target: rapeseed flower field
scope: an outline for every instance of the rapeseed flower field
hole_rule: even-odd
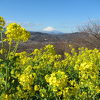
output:
[[[28,53],[24,51],[19,53],[17,51],[18,46],[21,42],[25,42],[29,39],[30,35],[30,33],[25,29],[19,25],[15,23],[11,23],[6,27],[6,31],[4,32],[4,27],[5,23],[4,19],[0,15],[0,30],[2,45],[0,52],[1,57],[0,58],[0,100],[99,100],[100,98],[100,50],[96,49],[91,50],[87,48],[78,48],[78,52],[76,52],[74,48],[72,48],[71,53],[65,53],[65,58],[61,60],[62,56],[58,54],[56,54],[55,49],[53,45],[47,45],[41,49],[36,49],[32,51],[34,52]],[[7,51],[3,46],[5,42],[8,42],[9,48]],[[13,48],[12,45],[13,42],[15,42],[15,46]],[[4,39],[2,35],[3,31],[5,35]]]

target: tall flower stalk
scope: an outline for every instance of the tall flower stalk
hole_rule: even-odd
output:
[[[12,57],[13,59],[15,56],[16,51],[17,53],[18,46],[20,42],[26,42],[30,36],[30,33],[24,29],[24,28],[19,25],[15,23],[13,23],[9,24],[6,28],[6,30],[4,33],[4,28],[5,22],[3,18],[3,17],[0,16],[0,40],[2,44],[1,45],[1,49],[0,51],[2,51],[2,56],[4,56],[4,66],[3,71],[4,70],[3,74],[4,82],[4,92],[6,96],[7,99],[9,95],[9,93],[12,91],[8,89],[11,89],[12,85],[13,84],[15,83],[11,82],[14,80],[12,80],[13,78],[11,72],[14,67],[12,67],[13,65]],[[4,54],[4,49],[5,51],[4,46],[4,40],[7,44],[8,42],[8,49],[7,54]],[[5,38],[3,40],[3,34],[5,34]],[[14,49],[13,46],[14,42],[15,44]],[[1,74],[2,72],[0,73],[0,77],[2,77]],[[11,54],[13,53],[13,58]],[[1,64],[0,66],[1,68]],[[1,72],[2,70],[0,70]]]
[[[2,49],[3,47],[3,32],[4,28],[3,28],[5,25],[5,21],[1,15],[0,18],[0,34],[2,45]]]

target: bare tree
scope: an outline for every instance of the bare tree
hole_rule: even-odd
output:
[[[79,32],[82,32],[91,34],[96,37],[96,38],[100,40],[100,20],[89,20],[89,22],[87,24],[83,25],[80,27],[78,27]]]

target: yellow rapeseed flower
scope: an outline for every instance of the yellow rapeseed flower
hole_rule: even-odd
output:
[[[35,85],[34,88],[35,91],[39,91],[40,87],[39,85]]]
[[[9,44],[11,41],[21,41],[25,42],[29,39],[30,35],[30,33],[24,29],[24,28],[19,25],[15,23],[12,23],[7,26],[5,34],[6,34],[7,40],[8,42],[9,40]]]

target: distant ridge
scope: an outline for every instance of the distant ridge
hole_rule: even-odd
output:
[[[64,32],[60,32],[60,31],[55,30],[53,31],[40,31],[43,33],[54,34],[64,34]]]
[[[83,47],[87,47],[91,49],[97,48],[100,49],[100,40],[98,40],[93,36],[91,34],[85,33],[76,32],[74,33],[70,33],[56,34],[52,34],[40,32],[32,32],[31,30],[30,34],[31,32],[31,36],[29,40],[25,43],[21,43],[20,48],[19,46],[19,50],[21,50],[22,52],[23,49],[29,52],[36,48],[44,48],[42,47],[48,44],[52,44],[56,46],[55,47],[57,50],[57,52],[61,52],[68,51],[69,49],[68,45],[71,44],[69,45],[73,45],[74,48]]]
[[[54,34],[65,34],[65,33],[60,31],[54,30],[52,31],[29,31],[33,33],[33,32],[37,33],[41,33]]]

